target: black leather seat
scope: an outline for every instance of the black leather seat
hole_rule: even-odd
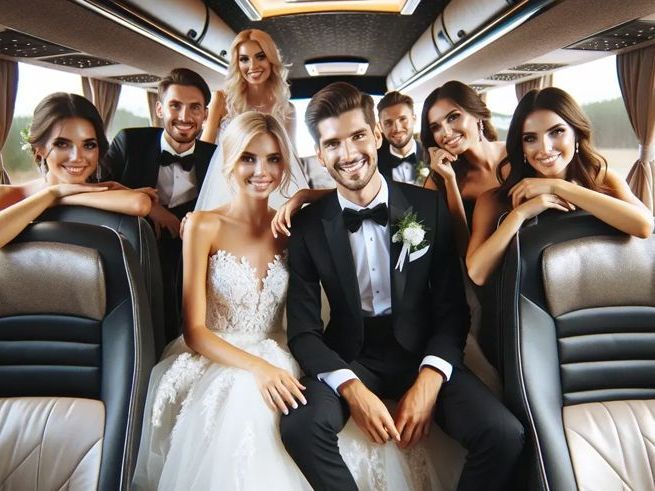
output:
[[[108,227],[123,235],[137,254],[138,260],[141,267],[149,300],[153,326],[156,355],[160,355],[166,343],[164,328],[163,285],[159,254],[156,239],[147,219],[81,206],[60,206],[47,209],[36,221],[58,221],[93,224]]]
[[[510,245],[502,271],[502,316],[506,399],[523,423],[531,439],[531,464],[530,489],[568,490],[583,489],[655,489],[655,283],[655,236],[645,239],[629,237],[585,213],[546,212],[539,217],[539,221],[520,230]]]
[[[109,228],[77,223],[47,222],[30,226],[11,243],[0,249],[0,456],[0,488],[5,489],[97,489],[111,491],[128,489],[136,459],[149,374],[154,362],[151,318],[141,270],[135,253],[122,235]]]

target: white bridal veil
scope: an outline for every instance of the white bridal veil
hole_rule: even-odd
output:
[[[234,191],[222,172],[224,158],[220,140],[211,160],[194,210],[212,210],[230,201],[234,195]],[[288,188],[285,190],[277,188],[269,197],[269,206],[279,209],[296,191],[310,187],[300,162],[293,148],[291,148],[290,163],[291,178]],[[220,126],[220,135],[224,135],[224,130],[228,122],[225,117]]]

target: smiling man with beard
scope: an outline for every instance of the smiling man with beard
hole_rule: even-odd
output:
[[[164,286],[165,328],[167,339],[172,339],[178,335],[180,323],[179,314],[180,295],[178,271],[181,253],[181,241],[179,237],[180,220],[188,212],[193,210],[210,161],[216,146],[196,139],[207,116],[207,108],[211,95],[208,85],[200,75],[188,69],[180,68],[174,70],[158,84],[157,116],[163,120],[164,128],[133,128],[121,130],[114,139],[103,161],[103,166],[112,179],[129,188],[154,187],[158,190],[159,203],[153,205],[149,216],[158,239]]]
[[[422,186],[426,176],[420,174],[420,168],[426,168],[427,156],[422,144],[415,139],[413,133],[416,120],[412,98],[397,91],[387,93],[378,103],[377,108],[380,128],[385,140],[378,151],[378,163],[380,171],[386,178],[399,182],[403,182]]]
[[[507,490],[512,471],[523,445],[524,433],[520,423],[463,364],[463,349],[469,325],[469,313],[448,210],[441,194],[385,179],[377,169],[377,150],[383,141],[374,117],[372,98],[345,82],[332,83],[314,95],[308,106],[305,118],[316,145],[319,160],[336,182],[336,189],[295,214],[288,246],[289,283],[287,298],[287,344],[306,376],[301,379],[307,403],[281,418],[280,429],[284,446],[315,490],[357,491],[357,483],[340,454],[338,435],[350,416],[369,439],[380,444],[393,440],[403,449],[414,445],[428,434],[433,420],[468,451],[457,490]],[[321,286],[329,304],[329,321],[325,327],[321,319]],[[381,398],[398,400],[397,408],[392,416]]]

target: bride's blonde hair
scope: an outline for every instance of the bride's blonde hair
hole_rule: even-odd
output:
[[[239,32],[233,41],[230,48],[230,62],[226,79],[226,102],[228,114],[232,117],[248,110],[246,96],[248,85],[241,74],[239,68],[238,51],[241,44],[248,41],[253,41],[258,43],[271,65],[271,74],[265,83],[273,98],[274,104],[272,110],[272,114],[285,124],[291,116],[290,103],[289,105],[290,93],[289,86],[287,82],[288,69],[283,63],[278,49],[270,35],[263,31],[256,29],[250,29]]]
[[[291,144],[284,128],[274,116],[253,111],[247,111],[233,119],[226,128],[221,140],[224,160],[222,170],[227,182],[229,182],[234,169],[246,148],[255,137],[262,134],[270,134],[275,140],[279,148],[283,168],[280,189],[283,195],[286,194],[291,178],[290,166],[291,150]]]

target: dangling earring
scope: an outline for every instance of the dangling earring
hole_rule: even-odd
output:
[[[576,141],[575,146],[575,153],[578,154],[579,154],[579,143],[580,142]]]
[[[37,155],[35,159],[38,168],[40,173],[44,180],[46,180],[47,168],[47,163],[45,159],[38,155]]]
[[[96,167],[96,183],[102,182],[101,181],[101,166],[99,162],[98,163]]]
[[[524,165],[527,165],[527,157],[524,153],[523,160]]]
[[[482,120],[479,120],[478,122],[479,134],[479,141],[482,141],[483,137],[484,128],[484,124]]]

